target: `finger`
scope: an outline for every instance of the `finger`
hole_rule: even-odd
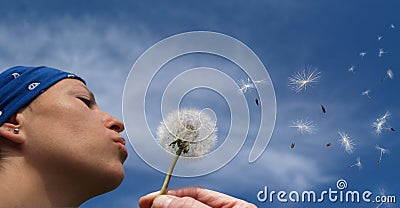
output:
[[[151,208],[152,204],[153,204],[153,200],[159,195],[159,191],[155,191],[157,192],[150,193],[140,198],[138,204],[140,208]]]
[[[170,190],[168,191],[168,195],[172,195],[180,197],[184,197],[185,196],[193,198],[209,206],[214,207],[256,207],[255,205],[239,199],[214,191],[206,189],[199,187],[186,187],[180,189]]]
[[[211,207],[190,197],[179,197],[168,195],[160,195],[155,198],[153,202],[153,206],[157,208],[206,208],[211,208]]]

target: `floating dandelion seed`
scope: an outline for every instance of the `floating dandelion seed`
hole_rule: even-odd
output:
[[[378,165],[381,163],[383,154],[389,153],[389,150],[379,146],[380,145],[376,145],[376,149],[380,151],[380,156],[378,161]]]
[[[316,130],[315,124],[313,122],[306,119],[305,120],[301,119],[299,120],[293,121],[293,125],[288,127],[296,128],[298,133],[303,134],[308,133],[310,134],[315,132]]]
[[[388,78],[393,79],[394,78],[394,74],[392,70],[390,68],[389,71],[388,69],[386,73]]]
[[[394,74],[392,70],[390,68],[388,71],[387,69],[386,76],[382,78],[382,82],[386,79],[388,78],[393,79],[394,78]]]
[[[217,139],[216,132],[217,130],[214,119],[205,112],[195,109],[183,109],[170,113],[158,128],[157,134],[160,144],[167,150],[175,155],[174,159],[169,169],[162,187],[159,194],[165,194],[174,168],[179,157],[183,154],[189,157],[195,157],[202,156],[208,153],[215,144]]]
[[[390,27],[391,29],[395,29],[395,28],[394,24],[391,24]]]
[[[367,53],[368,52],[360,52],[359,54],[361,58],[362,60],[363,58]]]
[[[261,84],[266,83],[266,80],[256,80],[252,82],[248,77],[246,81],[242,79],[239,82],[239,87],[240,85],[239,91],[243,93],[245,93],[250,89],[255,88],[255,84]]]
[[[262,84],[266,83],[266,80],[254,80],[254,82],[253,80],[254,84]]]
[[[292,142],[291,146],[292,150],[295,146],[295,142]]]
[[[384,51],[384,50],[382,47],[380,50],[379,48],[379,52],[378,56],[380,57],[384,56],[382,55],[389,52]]]
[[[255,88],[255,85],[251,82],[249,78],[247,78],[247,81],[246,81],[242,79],[239,84],[240,88],[239,90],[243,93],[246,93],[248,89]]]
[[[339,142],[340,141],[342,146],[345,148],[346,152],[350,154],[353,153],[354,148],[355,144],[348,134],[344,132],[338,132],[338,133],[340,136]]]
[[[355,73],[355,66],[351,66],[348,70],[348,72]]]
[[[369,94],[371,91],[368,89],[366,90],[361,93],[363,96],[367,96],[370,100],[371,98]]]
[[[378,41],[380,41],[383,37],[379,35],[378,37]]]
[[[360,170],[362,167],[361,161],[360,158],[357,158],[357,162],[353,164],[348,166],[348,168],[351,168],[356,166],[359,167]]]
[[[387,76],[391,79],[395,78],[394,77],[394,74],[390,68],[387,72]]]
[[[383,204],[386,204],[386,207],[390,207],[390,202],[391,204],[390,200],[386,201],[386,202],[383,200],[381,200],[381,201],[377,206],[376,208],[380,208]],[[381,198],[382,199],[384,198],[382,197],[387,197],[388,195],[384,189],[382,188],[380,188],[379,191],[379,195]]]
[[[388,110],[383,116],[377,119],[376,120],[376,121],[372,123],[372,127],[375,129],[375,133],[379,135],[382,133],[382,130],[389,130],[394,131],[394,129],[393,127],[389,127],[386,125],[387,121],[387,120],[390,116],[390,112]]]
[[[324,105],[321,104],[321,109],[323,113],[326,113],[326,109]]]
[[[307,86],[312,86],[313,83],[317,83],[321,77],[321,72],[318,72],[315,68],[312,72],[309,67],[307,70],[305,69],[294,74],[290,77],[289,78],[289,87],[291,87],[297,93],[298,93],[304,89],[305,90],[307,90]]]
[[[293,125],[288,127],[296,128],[296,133],[294,137],[293,136],[293,140],[295,139],[298,133],[303,134],[307,134],[305,133],[311,134],[315,132],[316,130],[315,124],[313,122],[306,119],[305,120],[301,119],[299,120],[293,121]],[[295,146],[295,142],[293,141],[291,145],[292,150]]]

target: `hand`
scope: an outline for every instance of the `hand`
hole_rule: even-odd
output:
[[[250,203],[218,192],[198,187],[188,187],[180,189],[169,190],[166,195],[160,195],[156,192],[147,195],[140,198],[139,203],[139,208],[153,208],[151,207],[160,208],[221,208],[256,208],[256,206]]]

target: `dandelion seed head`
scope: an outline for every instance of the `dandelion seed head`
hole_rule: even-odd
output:
[[[339,140],[342,146],[345,148],[346,152],[350,154],[353,153],[354,148],[355,144],[354,142],[347,133],[343,132],[338,132],[339,136],[340,134],[340,138]]]
[[[305,120],[301,119],[298,120],[294,121],[293,120],[293,125],[288,127],[296,128],[299,133],[303,134],[308,133],[310,134],[315,132],[316,131],[316,127],[314,123],[313,122],[306,119]]]
[[[321,72],[318,72],[317,69],[311,70],[309,67],[307,70],[305,69],[294,74],[290,77],[289,78],[289,87],[290,87],[297,93],[298,93],[303,90],[307,90],[307,87],[310,86],[311,88],[312,84],[319,82],[319,81],[321,77]]]
[[[165,149],[174,154],[179,147],[170,144],[177,140],[175,139],[180,139],[188,143],[188,152],[183,156],[194,157],[201,156],[207,154],[216,143],[217,139],[216,133],[217,133],[216,121],[207,112],[196,109],[190,108],[185,108],[170,113],[159,126],[157,131],[157,135],[160,143]]]

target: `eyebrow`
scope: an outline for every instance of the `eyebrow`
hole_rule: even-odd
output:
[[[92,91],[90,91],[87,87],[83,87],[89,94],[90,98],[94,101],[96,101],[95,97]]]
[[[80,85],[79,87],[73,87],[78,90],[79,89],[77,88],[82,89],[88,93],[90,97],[90,99],[93,99],[91,100],[96,101],[95,97],[92,91],[91,91],[85,86]]]

